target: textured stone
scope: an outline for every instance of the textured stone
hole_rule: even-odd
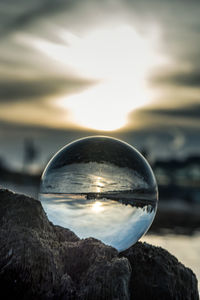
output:
[[[119,258],[117,250],[111,247],[105,245],[99,241],[92,238],[81,240],[71,231],[58,226],[54,226],[47,218],[39,201],[33,199],[22,195],[18,195],[5,190],[0,190],[0,285],[1,293],[5,292],[6,298],[15,299],[125,299],[129,299],[128,285],[131,272],[130,265],[126,258]]]
[[[164,249],[151,246],[147,244],[138,243],[119,255],[116,249],[105,245],[101,242],[92,238],[81,240],[70,230],[54,225],[48,220],[40,202],[27,196],[15,194],[7,190],[0,190],[0,283],[1,295],[5,294],[8,299],[32,300],[43,299],[72,299],[101,300],[155,299],[181,299],[194,300],[198,299],[197,282],[196,278],[192,271],[186,268]]]
[[[130,283],[130,298],[135,300],[144,299],[153,300],[157,299],[168,300],[180,300],[184,299],[191,300],[199,300],[196,275],[188,268],[187,268],[182,264],[173,256],[169,252],[164,249],[147,244],[138,242],[138,243],[120,254],[120,256],[128,258],[132,268],[132,271]]]

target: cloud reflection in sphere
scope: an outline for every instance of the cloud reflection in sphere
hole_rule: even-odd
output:
[[[68,228],[77,234],[81,238],[93,237],[100,240],[106,244],[113,246],[119,251],[123,251],[135,243],[149,228],[155,216],[157,207],[158,197],[157,186],[155,178],[150,166],[144,158],[136,149],[124,142],[113,138],[102,136],[95,136],[77,140],[67,145],[58,152],[49,162],[42,175],[39,198],[48,217],[55,224]]]

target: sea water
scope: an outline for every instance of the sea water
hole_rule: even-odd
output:
[[[147,231],[153,220],[156,209],[155,203],[144,199],[137,199],[136,196],[128,194],[116,194],[110,195],[105,193],[101,196],[97,195],[71,194],[40,194],[40,199],[49,219],[56,225],[58,225],[69,228],[81,238],[94,237],[116,248],[121,251],[130,247],[134,243]]]

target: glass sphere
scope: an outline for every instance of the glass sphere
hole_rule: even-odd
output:
[[[117,139],[103,136],[94,136],[77,140],[67,145],[58,152],[49,162],[42,175],[39,198],[48,217],[54,224],[68,228],[77,234],[81,238],[93,237],[100,240],[106,244],[115,247],[118,251],[122,251],[128,248],[136,242],[149,228],[155,216],[158,199],[158,194],[156,181],[150,166],[142,155],[134,148],[128,144]]]

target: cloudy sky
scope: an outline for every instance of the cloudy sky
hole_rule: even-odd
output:
[[[178,132],[186,130],[199,131],[200,101],[199,93],[200,89],[200,23],[199,19],[200,9],[200,2],[196,0],[187,1],[183,0],[143,0],[139,1],[133,0],[68,0],[17,0],[0,0],[0,122],[2,130],[18,126],[36,128],[52,128],[62,130],[92,130],[122,132],[161,128],[165,130],[170,128]]]

